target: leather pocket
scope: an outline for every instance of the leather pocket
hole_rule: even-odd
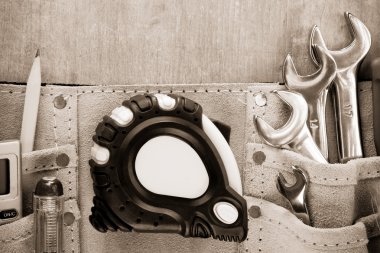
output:
[[[307,202],[312,222],[315,227],[331,228],[347,226],[353,224],[357,218],[369,215],[377,211],[373,205],[375,201],[374,197],[378,194],[376,187],[380,182],[380,175],[377,168],[380,162],[380,158],[366,158],[353,160],[345,164],[320,164],[291,151],[273,148],[263,144],[252,143],[247,145],[247,164],[244,178],[245,194],[265,199],[285,207],[289,208],[288,202],[285,199],[278,191],[276,187],[276,179],[279,172],[281,172],[291,184],[294,179],[291,172],[291,166],[295,164],[307,172],[309,180],[309,185],[307,193]]]
[[[64,218],[64,241],[63,243],[65,252],[79,252],[79,225],[80,213],[77,202],[77,155],[75,145],[65,145],[50,149],[39,150],[23,155],[22,163],[23,169],[22,183],[23,195],[23,207],[24,217],[11,223],[0,226],[0,247],[2,252],[31,252],[34,247],[33,242],[34,235],[33,226],[33,213],[32,201],[34,188],[39,179],[45,176],[55,176],[63,183],[65,197]]]
[[[290,212],[282,207],[262,199],[246,196],[249,212],[249,232],[247,240],[239,246],[240,252],[283,252],[302,253],[306,252],[310,253],[333,252],[358,253],[364,253],[368,252],[367,246],[368,242],[365,225],[360,222],[354,225],[337,228],[323,229],[307,226],[300,221]]]

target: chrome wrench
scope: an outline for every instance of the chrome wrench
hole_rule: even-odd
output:
[[[279,129],[275,130],[267,123],[262,118],[255,116],[256,127],[259,134],[266,143],[275,147],[289,147],[294,151],[321,163],[328,163],[315,143],[306,124],[308,115],[306,102],[302,95],[298,93],[290,91],[273,91],[281,99],[291,107],[292,113],[286,124]]]
[[[346,12],[345,15],[347,22],[350,26],[350,31],[354,39],[349,46],[337,51],[328,50],[329,54],[334,58],[337,66],[337,74],[334,80],[334,101],[337,124],[338,150],[340,162],[346,162],[352,159],[359,158],[363,156],[360,131],[358,105],[357,102],[357,76],[358,68],[363,59],[369,51],[371,44],[371,36],[366,26],[357,18],[353,15]],[[311,34],[310,45],[315,44],[327,49],[325,42],[318,27],[315,25]],[[319,60],[315,56],[313,50],[310,51],[314,62],[318,64]]]
[[[325,112],[328,89],[330,86],[336,75],[336,71],[337,67],[335,62],[331,55],[328,54],[327,50],[319,46],[312,47],[319,58],[321,63],[320,68],[313,74],[305,76],[300,76],[297,72],[290,54],[288,54],[284,62],[283,71],[283,75],[287,88],[301,93],[307,102],[308,108],[308,116],[307,125],[316,144],[325,158],[328,159],[328,146],[326,128]]]
[[[306,194],[308,185],[307,180],[306,174],[300,169],[296,166],[292,166],[294,176],[295,176],[296,180],[293,185],[289,185],[283,175],[280,172],[277,178],[276,185],[279,192],[291,203],[292,211],[298,219],[299,218],[305,225],[310,225],[310,218],[306,202]]]

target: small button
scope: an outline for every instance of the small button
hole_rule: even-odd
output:
[[[14,218],[18,216],[18,213],[16,209],[7,209],[9,210],[4,210],[0,212],[0,219],[9,219]]]
[[[112,113],[110,117],[114,120],[117,121],[115,122],[121,126],[126,126],[132,121],[134,116],[132,111],[128,108],[124,106],[122,106],[115,108],[112,112]]]
[[[255,100],[256,105],[260,107],[265,106],[267,103],[267,98],[265,94],[261,92],[260,92],[256,94],[254,98]]]
[[[163,94],[155,94],[156,99],[157,98],[160,108],[164,110],[171,110],[175,107],[176,103],[176,101],[175,99]]]
[[[56,96],[53,101],[55,108],[60,109],[61,109],[65,108],[67,104],[66,99],[62,96],[64,95],[58,95],[60,96]]]
[[[237,220],[239,215],[238,211],[235,206],[230,203],[226,202],[219,202],[215,204],[213,209],[214,213],[218,219],[222,222],[226,224],[233,224]]]
[[[98,144],[94,143],[94,145],[91,149],[91,155],[93,160],[97,163],[101,165],[105,164],[108,162],[110,155],[110,153],[108,149],[100,146]]]
[[[71,212],[65,212],[63,218],[64,216],[64,223],[66,226],[70,226],[74,223],[75,219],[75,217],[73,213]]]
[[[261,151],[258,151],[253,153],[252,158],[255,163],[255,164],[260,165],[261,165],[265,162],[266,158],[266,157],[265,153]]]
[[[248,213],[249,211],[249,215],[253,218],[259,218],[261,215],[261,210],[259,206],[256,206],[254,205],[250,207]]]
[[[56,159],[56,164],[61,167],[65,167],[69,165],[70,159],[68,155],[64,153],[61,154],[59,154]]]

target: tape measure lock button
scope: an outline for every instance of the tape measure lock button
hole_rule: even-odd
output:
[[[217,202],[214,206],[213,210],[216,217],[222,222],[229,225],[230,224],[232,224],[238,220],[239,215],[238,211],[235,206],[228,202]]]

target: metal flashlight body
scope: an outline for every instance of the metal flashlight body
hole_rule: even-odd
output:
[[[35,237],[34,248],[34,253],[62,253],[63,229],[63,219],[64,201],[63,188],[61,182],[54,177],[43,177],[37,184],[33,198],[34,218],[34,233]]]

